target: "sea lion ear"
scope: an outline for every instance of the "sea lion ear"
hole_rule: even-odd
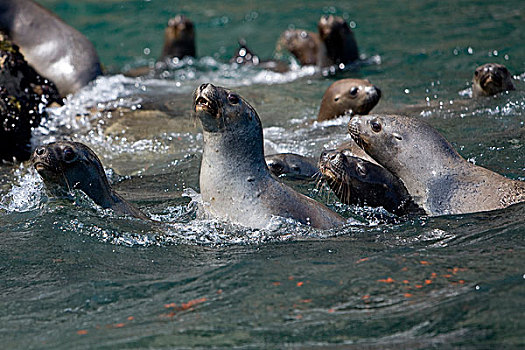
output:
[[[368,79],[363,79],[370,84],[371,84],[371,81]]]
[[[398,140],[401,140],[399,141],[403,140],[403,139],[401,135],[397,133],[393,133],[392,135]]]

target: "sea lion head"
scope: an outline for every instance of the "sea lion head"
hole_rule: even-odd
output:
[[[490,96],[505,91],[515,90],[515,88],[513,84],[511,75],[507,68],[503,65],[492,63],[488,63],[476,68],[474,73],[472,91],[473,89],[473,96]]]
[[[204,131],[211,133],[217,133],[233,131],[237,133],[241,136],[244,130],[258,128],[262,139],[262,126],[259,118],[255,110],[246,100],[236,93],[223,87],[219,87],[209,83],[206,83],[199,86],[193,93],[193,109],[195,116],[199,118],[202,124]]]
[[[343,79],[333,83],[326,91],[323,97],[318,117],[318,121],[332,119],[347,114],[351,116],[356,114],[365,115],[369,113],[375,106],[381,97],[381,90],[372,84],[368,80],[354,79]]]
[[[195,34],[194,25],[192,21],[183,15],[177,15],[170,19],[165,30],[165,37],[163,50],[161,58],[174,58],[172,57],[181,58],[187,56],[196,57],[195,38]]]
[[[40,146],[35,149],[31,158],[32,164],[44,181],[46,187],[57,189],[67,192],[74,189],[78,189],[83,191],[90,196],[93,191],[100,190],[100,184],[105,189],[109,189],[109,184],[100,160],[90,148],[83,144],[78,142],[64,141],[58,141],[46,145]]]
[[[418,171],[429,170],[434,166],[441,168],[434,170],[441,171],[443,167],[461,159],[459,155],[445,138],[435,129],[420,119],[399,115],[366,115],[364,116],[355,116],[349,121],[348,129],[351,136],[360,147],[376,161],[397,176],[401,172],[410,171],[413,176],[417,176]]]
[[[304,30],[286,30],[281,36],[277,45],[277,50],[280,51],[283,47],[295,56],[301,65],[316,65],[318,60],[319,46],[318,39],[316,39],[315,34]]]
[[[291,153],[282,153],[267,156],[265,157],[266,163],[270,171],[273,175],[278,177],[285,176],[290,179],[305,180],[313,180],[313,178],[318,172],[317,167],[305,157]]]

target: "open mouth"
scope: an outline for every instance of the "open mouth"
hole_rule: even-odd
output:
[[[34,168],[38,171],[40,171],[48,169],[48,167],[45,163],[41,162],[35,162],[33,165]]]
[[[217,114],[217,108],[216,104],[212,102],[212,101],[201,95],[196,98],[195,105],[195,110],[200,109],[204,110],[209,113],[214,115]]]

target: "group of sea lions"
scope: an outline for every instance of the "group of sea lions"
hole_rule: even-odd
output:
[[[347,204],[381,207],[397,215],[425,214],[430,216],[468,213],[500,209],[525,200],[525,182],[508,179],[487,169],[472,164],[463,159],[440,133],[421,119],[399,115],[368,115],[381,98],[381,91],[367,80],[341,79],[332,84],[323,95],[317,120],[320,122],[346,115],[351,117],[348,128],[352,141],[339,146],[336,150],[323,152],[318,162],[295,154],[264,156],[263,128],[257,112],[245,99],[233,91],[208,83],[196,87],[192,97],[192,112],[202,125],[204,146],[199,181],[205,211],[212,216],[238,224],[256,228],[266,228],[274,218],[286,218],[318,229],[329,229],[343,225],[346,220],[322,204],[296,191],[279,180],[279,176],[286,175],[304,179],[320,175],[341,201]],[[13,0],[0,3],[0,29],[17,44],[31,66],[55,82],[62,96],[75,91],[101,73],[100,64],[93,47],[86,38],[51,13],[30,0]],[[60,141],[35,148],[30,160],[48,189],[57,196],[78,188],[103,208],[112,208],[116,214],[148,219],[145,214],[112,190],[99,159],[88,146],[74,141]],[[304,65],[335,66],[341,68],[359,58],[356,42],[348,24],[341,17],[323,16],[318,22],[318,33],[296,30],[284,31],[277,45],[286,48]],[[196,55],[193,23],[184,16],[176,16],[168,24],[164,49],[155,67],[162,66],[168,60]],[[473,96],[487,96],[515,89],[509,71],[502,65],[491,63],[476,68],[472,88]],[[265,63],[241,42],[241,47],[233,61],[239,64],[259,65]],[[38,30],[47,34],[39,41],[35,39]],[[20,13],[24,13],[26,21],[19,21]]]

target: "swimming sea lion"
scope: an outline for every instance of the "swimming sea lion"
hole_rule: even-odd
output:
[[[159,57],[159,61],[163,61],[167,59],[177,58],[181,59],[187,56],[196,57],[195,36],[195,32],[193,22],[184,15],[177,15],[169,20],[165,32],[164,44],[161,56]]]
[[[472,93],[473,97],[480,96],[490,96],[505,91],[516,90],[512,82],[512,77],[506,66],[495,63],[488,63],[476,68],[473,79],[472,88]]]
[[[319,35],[326,48],[326,55],[329,61],[329,65],[338,65],[343,64],[345,65],[359,59],[358,47],[353,34],[347,22],[343,18],[331,15],[329,16],[322,16],[318,23],[318,29]]]
[[[216,87],[211,84],[203,84],[194,91],[193,110],[202,123],[204,145],[200,176],[200,187],[202,198],[208,212],[217,217],[230,220],[235,223],[254,228],[266,228],[273,216],[289,218],[316,228],[327,229],[342,225],[345,222],[343,218],[319,203],[295,191],[272,177],[265,162],[263,148],[263,132],[260,120],[255,110],[242,97],[231,91],[221,87]]]
[[[404,215],[410,213],[416,213],[421,211],[413,202],[405,187],[401,181],[386,169],[380,166],[359,158],[351,156],[347,156],[341,151],[334,150],[322,152],[319,162],[319,168],[321,173],[329,186],[342,202],[346,204],[375,207],[383,207],[388,211],[398,215]]]
[[[369,113],[375,106],[378,102],[381,96],[381,90],[372,84],[368,80],[356,79],[342,79],[331,84],[324,94],[321,103],[320,109],[317,120],[322,121],[335,118],[347,114],[351,116],[356,114],[365,115]]]
[[[286,178],[300,180],[315,180],[315,176],[319,170],[314,159],[292,153],[284,153],[280,154],[269,155],[265,157],[266,163],[271,173],[277,177],[286,176]]]
[[[525,182],[509,179],[482,167],[470,163],[460,156],[448,141],[434,128],[419,119],[395,115],[354,116],[349,123],[349,132],[356,142],[381,165],[401,179],[415,203],[429,215],[462,214],[500,209],[525,200]]]
[[[98,56],[92,43],[83,35],[75,29],[69,26],[54,14],[33,1],[29,0],[1,0],[0,5],[0,30],[4,31],[19,47],[27,62],[40,74],[52,80],[58,88],[62,96],[75,92],[102,73]]]
[[[117,193],[110,186],[100,160],[90,148],[80,142],[60,141],[37,147],[33,153],[31,161],[34,167],[42,178],[47,188],[55,194],[62,195],[74,189],[81,190],[97,204],[104,208],[110,208],[120,215],[128,215],[142,219],[149,219],[138,208],[126,201]]]

